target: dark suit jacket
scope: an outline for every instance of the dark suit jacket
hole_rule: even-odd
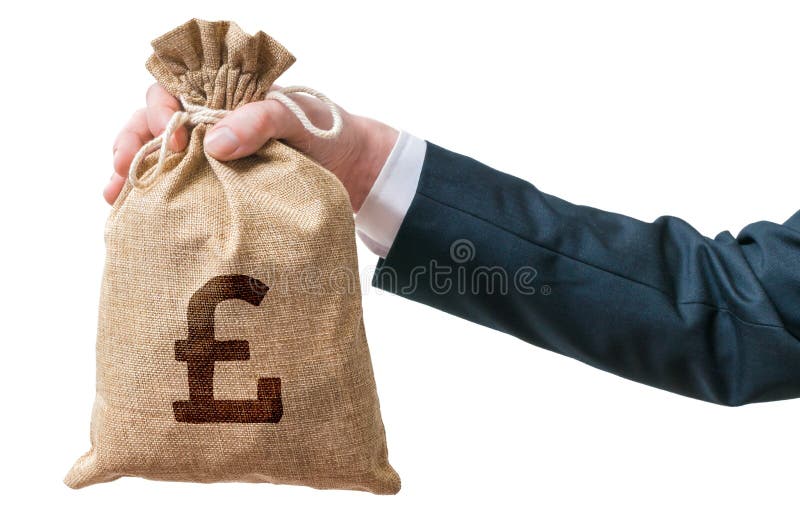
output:
[[[699,399],[727,405],[800,397],[800,211],[783,225],[760,221],[746,227],[736,239],[727,231],[712,239],[703,236],[681,219],[666,216],[649,223],[587,207],[575,205],[541,192],[529,183],[429,143],[416,195],[387,257],[379,261],[373,285],[630,379]]]

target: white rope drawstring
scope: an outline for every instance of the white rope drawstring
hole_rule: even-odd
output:
[[[130,168],[128,178],[131,185],[138,189],[144,189],[152,185],[161,174],[166,159],[171,151],[168,147],[168,141],[177,130],[184,125],[195,126],[201,124],[215,124],[233,111],[213,109],[200,105],[188,103],[181,96],[181,100],[184,110],[175,112],[169,121],[162,134],[143,145],[133,158]],[[311,88],[302,86],[292,86],[269,92],[264,100],[278,100],[291,111],[307,131],[318,138],[329,139],[337,137],[340,133],[343,125],[341,116],[334,102],[323,94]],[[326,130],[321,129],[312,124],[305,113],[296,102],[286,95],[292,93],[303,93],[317,98],[327,106],[333,120],[331,128]],[[139,168],[145,157],[155,151],[159,151],[159,156],[153,172],[145,183],[140,179]]]

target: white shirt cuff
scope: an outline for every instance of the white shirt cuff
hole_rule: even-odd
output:
[[[426,152],[427,145],[425,141],[406,132],[401,131],[395,144],[376,180],[355,218],[355,223],[357,234],[371,251],[385,258],[392,245],[416,192]]]

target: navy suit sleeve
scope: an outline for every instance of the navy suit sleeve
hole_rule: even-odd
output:
[[[712,238],[704,237],[684,221],[666,216],[648,224],[628,217],[570,203],[540,191],[531,184],[429,143],[417,192],[387,258],[379,261],[373,285],[633,380],[698,399],[729,405],[800,397],[800,212],[782,225],[763,221],[749,225],[736,237],[727,232]]]

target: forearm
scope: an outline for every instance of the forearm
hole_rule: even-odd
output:
[[[792,274],[785,260],[800,263],[800,236],[796,228],[763,222],[746,228],[738,240],[725,232],[714,240],[703,237],[682,220],[666,217],[649,224],[623,216],[575,205],[542,193],[530,184],[429,144],[417,191],[385,260],[380,261],[373,284],[412,299],[634,380],[693,397],[728,405],[800,396],[800,344],[792,332],[798,323],[791,304],[782,286]]]

